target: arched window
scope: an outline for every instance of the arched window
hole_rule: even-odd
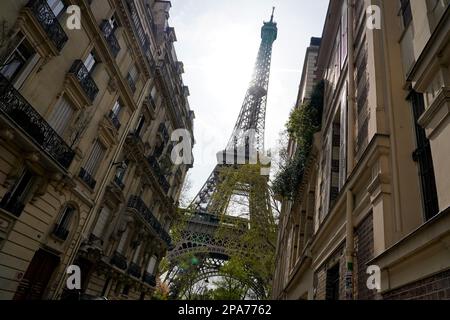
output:
[[[71,223],[76,210],[72,205],[66,205],[63,210],[55,226],[55,228],[53,232],[54,236],[62,240],[66,240],[70,231],[70,225]]]

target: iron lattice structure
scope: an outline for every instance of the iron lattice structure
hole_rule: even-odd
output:
[[[262,182],[265,187],[265,191],[256,196],[252,189],[252,184],[247,181],[242,181],[234,184],[232,190],[224,192],[220,188],[227,178],[222,172],[231,168],[237,168],[241,165],[249,162],[249,154],[262,154],[264,150],[264,137],[267,97],[269,82],[273,43],[277,38],[277,24],[273,21],[273,12],[269,22],[264,22],[261,32],[261,42],[252,78],[233,132],[225,150],[218,153],[218,164],[191,204],[185,212],[185,218],[186,224],[182,230],[178,241],[170,251],[168,256],[171,266],[167,276],[169,280],[173,297],[179,297],[181,287],[186,270],[177,267],[181,258],[193,254],[198,262],[196,277],[194,282],[209,277],[221,275],[220,269],[233,253],[248,254],[248,245],[241,242],[240,236],[255,223],[261,223],[261,219],[272,220],[269,196],[267,185],[267,177],[259,176],[254,178]],[[232,195],[237,195],[248,198],[249,208],[249,219],[226,214]],[[256,277],[248,280],[248,286],[260,297],[265,296],[264,288]],[[245,150],[245,159],[244,163],[237,160],[238,150]],[[231,154],[232,163],[225,161],[226,156]],[[266,216],[260,217],[263,211]]]

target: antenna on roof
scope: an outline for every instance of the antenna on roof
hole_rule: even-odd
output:
[[[275,7],[273,7],[272,12],[271,18],[270,22],[273,22],[274,15]]]

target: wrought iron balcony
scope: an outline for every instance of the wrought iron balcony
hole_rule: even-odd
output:
[[[156,277],[153,275],[146,272],[145,273],[143,279],[144,282],[153,287],[157,286],[156,285]]]
[[[129,267],[127,272],[132,276],[139,279],[141,276],[141,267],[138,265],[134,263],[131,263]]]
[[[171,242],[171,237],[164,229],[160,223],[153,214],[150,209],[146,206],[144,202],[140,197],[136,196],[131,196],[128,203],[128,207],[137,211],[148,224],[159,236],[165,243],[169,246]]]
[[[144,53],[148,54],[150,46],[149,41],[146,36],[144,29],[141,23],[141,20],[137,11],[136,5],[135,4],[133,0],[126,0],[126,4],[131,17],[133,29],[137,37],[139,43]]]
[[[11,194],[12,193],[8,192],[3,197],[0,203],[0,208],[1,208],[9,212],[14,215],[14,216],[19,217],[25,207],[23,203],[11,198]]]
[[[81,168],[80,171],[79,176],[82,180],[84,182],[92,189],[94,189],[96,185],[96,181],[92,176],[91,174],[87,172],[84,168]]]
[[[92,103],[98,94],[99,90],[95,82],[92,78],[90,74],[84,64],[82,60],[75,60],[69,72],[71,74],[73,74],[78,81],[83,90]]]
[[[37,145],[53,159],[64,168],[68,169],[74,158],[75,153],[44,119],[12,85],[4,76],[0,74],[0,113],[27,135],[29,139]]]
[[[110,261],[111,264],[116,266],[117,267],[122,270],[126,270],[127,268],[127,264],[126,257],[120,253],[116,251],[113,255]]]
[[[119,178],[120,177],[115,176],[113,181],[114,181],[115,184],[122,190],[124,190],[125,186],[124,182]]]
[[[156,157],[152,156],[148,156],[148,162],[153,171],[157,178],[159,183],[163,190],[166,194],[168,193],[170,189],[170,185],[164,175]]]
[[[51,40],[59,52],[60,52],[68,40],[68,37],[46,0],[30,0],[26,6],[30,9],[50,40]]]
[[[59,225],[55,225],[53,232],[53,235],[59,239],[63,240],[67,240],[69,232],[69,230]]]
[[[102,31],[110,49],[113,56],[117,57],[118,53],[120,52],[121,48],[116,37],[114,33],[111,25],[108,20],[103,20],[103,21],[100,26],[100,28]]]
[[[121,124],[117,115],[112,111],[111,110],[108,116],[114,126],[117,130],[119,130],[121,126]]]

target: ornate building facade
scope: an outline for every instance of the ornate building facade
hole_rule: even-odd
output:
[[[194,114],[188,103],[189,90],[182,81],[183,65],[177,58],[173,43],[177,40],[174,29],[168,25],[170,2],[153,0],[124,0],[102,1],[48,0],[8,1],[0,3],[1,33],[0,50],[0,299],[59,299],[66,294],[67,266],[76,264],[81,268],[82,293],[114,299],[149,299],[155,287],[158,265],[171,243],[169,231],[176,218],[177,204],[186,174],[191,164],[173,165],[170,156],[176,142],[171,139],[172,131],[179,129],[187,130],[192,138]],[[80,28],[72,28],[68,20],[75,19],[79,8]]]
[[[273,297],[278,299],[450,299],[450,256],[449,252],[450,220],[448,145],[450,140],[449,93],[450,30],[449,0],[402,0],[396,1],[370,0],[340,0],[330,1],[317,62],[319,77],[325,81],[323,113],[321,131],[315,134],[313,147],[294,201],[284,201],[281,217]]]

